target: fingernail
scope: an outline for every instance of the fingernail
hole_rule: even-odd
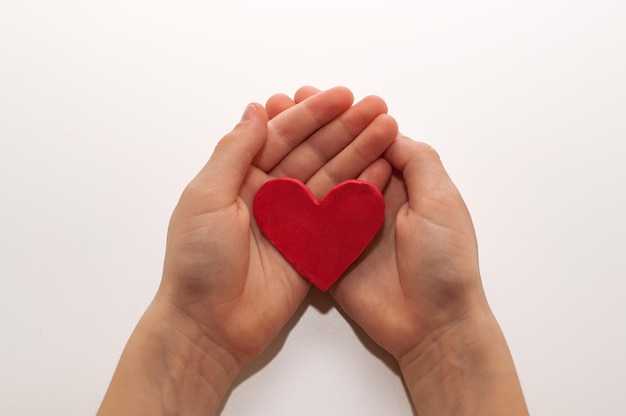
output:
[[[240,121],[241,122],[245,122],[253,118],[255,111],[256,113],[256,108],[253,104],[249,104],[246,108],[244,112]]]

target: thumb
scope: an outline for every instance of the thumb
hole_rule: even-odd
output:
[[[252,103],[247,106],[240,121],[231,132],[227,134],[218,142],[210,159],[196,177],[194,181],[209,193],[211,204],[215,208],[221,208],[230,204],[237,198],[242,184],[254,157],[261,149],[267,138],[267,113],[263,106],[257,103]]]

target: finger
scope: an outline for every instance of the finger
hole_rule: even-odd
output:
[[[292,177],[306,182],[322,168],[327,162],[340,153],[356,139],[378,116],[387,112],[386,103],[378,97],[372,96],[365,98],[318,131],[292,151],[270,172],[270,176],[277,177]],[[359,172],[368,165],[361,164]],[[352,149],[360,149],[359,144]]]
[[[383,158],[380,158],[375,161],[362,172],[357,179],[368,182],[372,184],[382,192],[387,185],[391,177],[392,173],[392,168],[388,161]]]
[[[268,99],[265,106],[268,115],[268,119],[272,119],[284,111],[292,107],[296,104],[290,97],[284,94],[276,94]]]
[[[218,209],[229,205],[237,198],[243,181],[250,167],[254,157],[262,147],[267,137],[267,115],[263,106],[256,103],[247,106],[241,121],[235,128],[218,142],[212,155],[207,163],[192,182],[190,186],[199,190],[205,197],[203,203],[205,209]]]
[[[401,172],[406,185],[409,201],[409,208],[418,210],[419,205],[426,200],[433,200],[432,196],[450,195],[456,197],[458,192],[445,170],[438,153],[428,144],[414,141],[400,134],[385,153],[385,157],[390,163],[393,168]]]
[[[320,92],[321,90],[311,86],[303,86],[297,90],[294,96],[294,101],[295,103],[299,103],[303,101]]]
[[[336,118],[350,107],[353,102],[353,95],[346,87],[337,87],[317,94],[301,102],[279,114],[268,122],[268,140],[254,160],[254,165],[266,172],[270,170],[303,141],[322,127]]]
[[[307,181],[307,185],[318,198],[322,197],[331,189],[342,181],[358,177],[366,168],[383,155],[388,146],[394,141],[397,135],[397,123],[391,116],[384,114],[378,116],[361,134],[340,153],[327,163]]]
[[[320,90],[314,87],[307,86],[303,86],[296,91],[293,99],[284,94],[276,94],[268,99],[265,106],[268,115],[268,119],[271,119],[282,112],[320,92]]]

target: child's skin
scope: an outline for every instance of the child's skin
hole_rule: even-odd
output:
[[[186,188],[171,218],[161,286],[127,343],[98,415],[214,415],[237,373],[250,361],[262,353],[301,303],[310,287],[260,233],[250,213],[252,200],[259,187],[271,177],[292,177],[302,180],[319,199],[341,181],[355,178],[371,182],[384,193],[387,206],[384,228],[359,260],[329,291],[341,307],[377,342],[397,359],[419,415],[475,414],[486,415],[523,415],[528,413],[506,341],[488,305],[480,282],[475,235],[471,219],[462,199],[432,148],[399,135],[396,121],[386,114],[386,105],[379,97],[368,97],[354,105],[350,90],[340,87],[321,92],[311,87],[302,87],[293,98],[281,94],[271,97],[265,105],[249,104],[240,123],[219,142],[210,160]]]

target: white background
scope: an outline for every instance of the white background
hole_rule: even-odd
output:
[[[60,0],[54,1],[0,0],[0,415],[88,415],[96,412],[125,342],[159,284],[167,223],[181,191],[209,156],[217,140],[235,124],[248,101],[263,102],[275,92],[293,93],[299,85],[348,86],[358,99],[373,93],[385,98],[403,133],[435,146],[470,207],[478,233],[483,279],[490,302],[509,341],[532,415],[623,415],[626,366],[626,261],[626,2],[619,0],[416,1],[216,1]],[[341,315],[329,298],[313,291],[279,338],[236,382],[221,415],[414,415],[394,361]]]

